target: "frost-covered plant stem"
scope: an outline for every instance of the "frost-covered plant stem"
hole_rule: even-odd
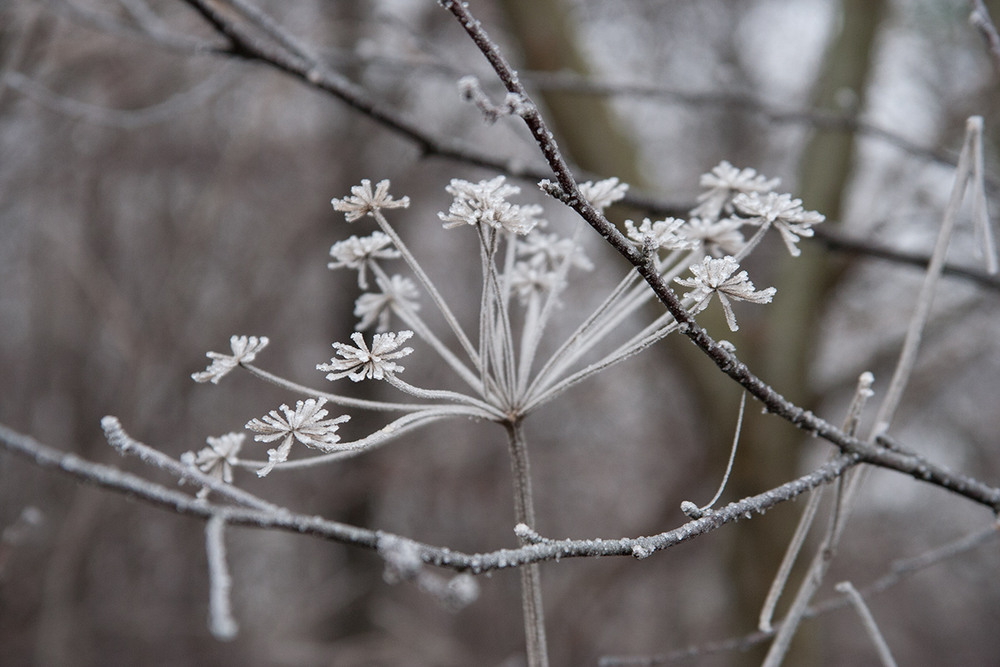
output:
[[[210,628],[213,635],[220,640],[232,640],[238,632],[238,626],[232,614],[230,593],[232,585],[232,581],[227,564],[224,538],[225,522],[224,513],[220,512],[213,515],[206,523],[206,552],[209,565],[210,587]]]
[[[540,578],[540,569],[538,563],[531,563],[520,568],[522,607],[526,638],[526,647],[529,667],[544,667],[548,665],[548,659]],[[504,423],[507,433],[512,473],[516,522],[535,529],[535,517],[527,445],[520,420]],[[521,538],[522,546],[525,539]]]
[[[875,419],[872,440],[887,431],[916,362],[916,358],[923,332],[928,320],[935,291],[943,270],[948,248],[967,185],[974,172],[974,156],[976,144],[982,141],[982,117],[975,116],[967,119],[965,139],[956,172],[955,180],[935,247],[918,298],[914,314],[911,318],[900,356],[884,400]]]
[[[836,584],[835,589],[846,596],[860,617],[867,633],[872,640],[877,650],[881,662],[884,667],[896,667],[897,663],[893,657],[888,645],[877,624],[870,610],[858,590],[848,580]]]

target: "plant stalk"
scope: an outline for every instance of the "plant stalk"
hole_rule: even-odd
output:
[[[520,567],[522,606],[526,639],[526,650],[529,667],[547,667],[549,663],[548,659],[540,578],[540,568],[536,562]],[[513,480],[515,513],[517,523],[522,523],[533,529],[535,528],[535,518],[527,447],[520,420],[505,422],[507,430]],[[522,546],[526,541],[521,537]]]

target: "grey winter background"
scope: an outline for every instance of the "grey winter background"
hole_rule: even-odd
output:
[[[237,371],[217,388],[190,381],[233,333],[269,336],[260,366],[307,384],[355,325],[356,276],[326,269],[331,243],[375,228],[350,228],[328,203],[364,178],[392,180],[394,196],[409,195],[412,206],[392,219],[460,315],[475,321],[480,263],[474,236],[440,230],[450,178],[489,179],[497,172],[431,156],[338,101],[265,66],[192,50],[179,39],[218,43],[210,28],[180,0],[5,1],[0,14],[0,422],[50,445],[175,483],[110,450],[99,427],[102,415],[115,414],[134,437],[177,456],[296,397]],[[933,156],[956,157],[967,116],[984,116],[988,172],[995,174],[998,74],[963,2],[938,0],[537,2],[538,21],[522,21],[516,1],[470,3],[544,105],[566,151],[591,174],[622,177],[638,191],[687,208],[697,193],[698,176],[723,159],[782,180],[782,188],[828,216],[829,233],[927,256],[933,244],[954,169]],[[221,644],[207,631],[207,581],[203,525],[72,481],[0,453],[0,653],[5,664],[517,665],[524,658],[518,579],[512,570],[480,578],[480,600],[454,614],[411,586],[385,584],[382,559],[367,551],[285,534],[233,529],[227,532],[240,637]],[[741,392],[682,337],[671,337],[652,350],[572,390],[528,420],[539,532],[552,537],[632,536],[660,532],[684,522],[680,501],[706,502],[719,485]],[[605,654],[655,654],[750,632],[802,505],[800,500],[646,559],[574,560],[541,567],[552,664],[593,664]],[[778,287],[774,305],[740,308],[741,331],[730,335],[721,317],[698,317],[779,391],[838,424],[859,373],[870,369],[885,389],[921,278],[920,269],[807,240],[794,261],[773,238],[748,264],[756,285]],[[443,422],[340,465],[258,478],[240,470],[237,484],[300,511],[472,552],[515,545],[506,443],[491,424]],[[472,72],[497,94],[488,66],[453,20],[431,0],[315,2],[261,2],[279,22],[388,107],[405,112],[428,131],[535,164],[538,151],[513,119],[487,126],[478,110],[459,99],[455,81]],[[946,276],[892,435],[916,451],[991,484],[1000,477],[997,443],[1000,358],[997,284]],[[993,665],[1000,654],[998,550],[995,541],[910,577],[868,602],[900,665]],[[916,555],[990,525],[988,509],[893,472],[874,471],[855,510],[821,599],[843,578],[860,586],[886,573],[894,560]],[[816,466],[833,448],[767,416],[751,400],[733,481],[722,502],[764,490]],[[788,664],[873,664],[875,654],[854,612],[844,609],[805,623]],[[627,265],[590,232],[584,243],[597,268],[571,289],[565,326],[622,276]],[[951,262],[979,267],[967,219],[952,244]],[[525,182],[523,200],[543,204],[554,225],[570,223],[572,214]],[[578,52],[538,50],[530,25],[549,27],[541,42],[556,47],[560,25]],[[698,665],[757,664],[759,653],[695,657]],[[413,354],[406,367],[435,386],[435,361]],[[583,89],[580,78],[541,75],[568,67],[615,90]],[[359,413],[342,430],[357,437],[378,426]],[[869,124],[830,123],[809,108]],[[139,37],[126,26],[143,26],[163,38]],[[561,23],[540,14],[561,4]],[[619,206],[612,219],[644,215]],[[357,385],[358,392],[391,392],[388,387]]]

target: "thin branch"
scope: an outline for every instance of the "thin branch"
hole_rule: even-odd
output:
[[[238,632],[238,626],[232,614],[230,593],[232,584],[227,562],[224,535],[226,521],[224,512],[218,512],[206,522],[206,549],[210,582],[210,630],[217,639],[227,641],[235,638]]]
[[[352,108],[416,145],[423,155],[433,155],[499,171],[515,176],[537,180],[545,175],[544,170],[527,165],[520,159],[499,159],[490,153],[478,150],[461,142],[434,136],[406,115],[386,108],[374,99],[361,87],[327,68],[314,57],[291,53],[280,44],[264,39],[247,25],[248,21],[240,21],[216,8],[219,3],[208,0],[184,0],[208,21],[216,30],[230,41],[234,55],[260,62],[298,78],[311,86],[334,96]]]
[[[997,72],[1000,73],[1000,36],[985,4],[982,0],[971,0],[972,10],[969,18],[970,24],[979,31],[986,45],[987,51]]]
[[[698,509],[702,513],[710,509],[721,496],[727,484],[731,474],[740,438],[744,414],[746,399],[746,393],[741,391],[741,398],[739,407],[737,424],[735,430],[730,454],[724,475],[716,493],[708,503]]]
[[[423,562],[443,568],[476,574],[565,558],[616,556],[646,557],[713,531],[727,524],[752,517],[821,485],[835,480],[858,462],[854,457],[842,456],[809,473],[765,492],[729,504],[671,530],[654,535],[631,538],[553,539],[523,545],[519,548],[472,554],[415,542]],[[75,455],[51,448],[0,424],[0,444],[5,449],[32,462],[43,469],[59,471],[76,479],[133,497],[170,512],[207,520],[224,510],[227,524],[285,531],[376,550],[380,540],[393,535],[285,510],[271,511],[212,504],[112,467],[87,461]]]
[[[866,240],[853,238],[836,231],[819,227],[815,229],[814,240],[830,249],[877,259],[884,259],[892,262],[926,269],[931,260],[930,255],[894,249]],[[978,286],[1000,292],[1000,277],[980,270],[949,264],[943,267],[943,274],[962,278],[975,282]]]
[[[134,455],[143,462],[166,471],[176,476],[180,481],[190,481],[214,492],[225,498],[244,506],[263,511],[280,511],[279,507],[239,488],[204,473],[195,466],[190,466],[171,458],[165,454],[134,439],[126,433],[118,419],[112,416],[107,416],[102,419],[102,426],[109,444],[122,455]]]
[[[861,619],[866,631],[876,648],[881,662],[884,667],[896,667],[897,664],[893,657],[886,641],[878,627],[873,615],[857,589],[848,581],[842,581],[835,586],[836,591],[845,595],[855,609]]]
[[[983,546],[1000,537],[1000,523],[913,557],[893,561],[887,573],[858,591],[863,599],[868,599],[882,593],[903,581],[908,577],[927,568]],[[742,636],[720,640],[652,656],[604,656],[599,663],[603,667],[644,667],[667,664],[720,653],[745,651],[760,643],[770,640],[782,622],[778,622],[771,631],[755,631]],[[803,618],[814,618],[846,607],[851,603],[845,595],[839,595],[807,609]]]
[[[888,430],[895,412],[916,362],[916,358],[923,332],[929,318],[931,306],[959,211],[972,170],[973,153],[976,142],[981,141],[982,117],[973,117],[968,120],[964,145],[956,172],[954,184],[931,260],[918,296],[914,313],[910,320],[900,357],[884,399],[875,418],[872,439]]]

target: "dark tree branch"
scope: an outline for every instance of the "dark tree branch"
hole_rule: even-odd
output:
[[[453,14],[485,56],[508,91],[524,98],[526,111],[521,115],[557,180],[557,184],[547,184],[546,191],[574,210],[629,262],[637,269],[660,301],[675,318],[681,331],[725,373],[758,399],[767,409],[803,430],[823,438],[839,447],[843,453],[855,456],[859,461],[895,470],[943,488],[991,507],[996,512],[1000,512],[1000,490],[914,455],[886,449],[852,436],[790,401],[754,374],[732,353],[717,343],[682,306],[676,294],[660,275],[655,265],[581,195],[575,178],[562,156],[552,135],[536,107],[532,104],[516,73],[465,4],[451,0],[441,0],[442,6]]]

